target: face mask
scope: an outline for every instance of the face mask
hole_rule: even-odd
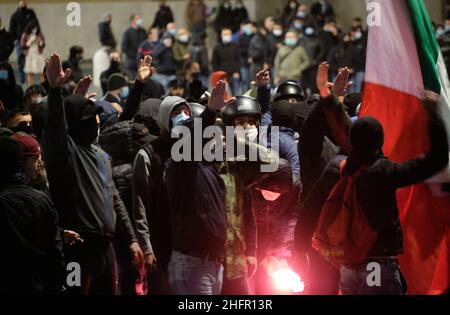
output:
[[[127,86],[125,87],[124,87],[121,89],[120,96],[122,99],[126,99],[129,95],[129,87]]]
[[[252,29],[248,27],[245,27],[243,30],[244,34],[248,36],[251,36],[253,33]]]
[[[175,37],[178,31],[176,30],[178,29],[172,29],[168,30],[168,31],[171,35]]]
[[[195,72],[197,73],[192,73],[192,78],[195,80],[199,80],[201,75],[200,72]]]
[[[178,115],[172,118],[171,119],[172,124],[172,128],[174,128],[181,125],[190,118],[190,117],[183,112]]]
[[[294,23],[294,28],[297,30],[302,30],[303,28],[303,23]]]
[[[37,28],[35,28],[32,30],[32,34],[37,34]]]
[[[362,37],[362,33],[360,32],[355,32],[354,36],[355,40],[360,40]]]
[[[258,136],[258,129],[256,128],[250,128],[252,129],[239,130],[235,130],[235,135],[238,140],[247,141],[251,143],[256,143]]]
[[[443,29],[439,29],[436,31],[436,35],[438,39],[439,38],[445,34],[445,30]]]
[[[7,70],[0,70],[0,80],[8,80],[9,78],[9,74]]]
[[[314,35],[315,31],[314,28],[310,27],[309,27],[305,29],[305,35],[310,36]]]
[[[139,27],[142,25],[143,21],[144,20],[140,19],[136,21],[136,25]]]
[[[232,37],[228,35],[224,36],[222,36],[222,42],[225,44],[231,43],[232,39]]]
[[[297,44],[297,40],[289,38],[288,38],[286,39],[285,40],[285,45],[289,47],[292,47],[296,45]]]
[[[444,28],[445,32],[450,32],[450,24],[446,24],[448,25],[445,25],[445,30]]]
[[[179,41],[182,43],[187,43],[189,40],[189,36],[187,35],[183,35],[179,36]]]
[[[22,132],[28,134],[32,134],[33,132],[32,125],[26,122],[21,122],[15,127],[9,129],[14,133],[17,133]]]
[[[223,7],[226,9],[228,9],[232,6],[228,3],[224,3]]]
[[[39,96],[40,97],[35,97],[31,99],[31,103],[34,105],[37,105],[41,103],[43,99],[43,97]]]
[[[170,47],[172,44],[172,39],[168,38],[167,38],[163,40],[164,45],[168,47]]]
[[[304,11],[300,11],[297,13],[297,17],[300,18],[304,19],[306,17],[306,13]]]
[[[283,35],[283,31],[279,29],[275,29],[273,32],[273,34],[275,37],[279,37]]]
[[[293,0],[290,4],[290,7],[292,10],[296,8],[297,6],[297,5]]]

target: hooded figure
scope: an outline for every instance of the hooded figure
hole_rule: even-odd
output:
[[[95,294],[117,294],[117,272],[115,255],[111,240],[116,237],[116,225],[136,259],[142,256],[132,224],[126,209],[113,181],[111,160],[110,156],[97,146],[93,144],[98,135],[98,115],[102,110],[91,101],[80,95],[72,95],[63,100],[62,95],[62,90],[58,88],[50,88],[48,102],[48,115],[42,138],[44,156],[47,168],[51,194],[60,217],[61,227],[78,233],[85,242],[66,248],[65,254],[69,261],[79,262],[84,273],[81,287],[71,289],[72,293]]]
[[[177,106],[184,105],[190,109],[188,110],[192,113],[190,106],[185,99],[179,97],[173,96],[167,96],[163,101],[160,108],[159,113],[159,123],[162,133],[170,134],[173,127],[173,122],[171,118],[171,115]],[[187,121],[191,117],[185,117]]]
[[[134,121],[142,124],[146,126],[150,134],[156,136],[160,136],[160,128],[158,123],[159,121],[159,111],[162,101],[161,99],[149,99],[140,104],[138,112],[135,116]]]
[[[91,101],[80,95],[73,95],[64,99],[64,104],[69,135],[77,145],[88,146],[92,144],[96,139],[98,135],[99,125],[95,116],[103,112],[102,108],[97,106]]]

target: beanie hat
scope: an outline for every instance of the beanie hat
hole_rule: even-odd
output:
[[[117,74],[112,74],[109,78],[107,84],[108,91],[111,91],[120,89],[123,87],[127,86],[127,82],[124,76],[121,74],[115,73]]]
[[[18,142],[19,142],[22,147],[23,152],[23,156],[24,158],[33,157],[39,157],[40,155],[40,148],[39,144],[33,137],[26,135],[18,134],[14,134],[14,135],[10,137]]]

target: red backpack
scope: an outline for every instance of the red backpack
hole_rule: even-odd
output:
[[[319,251],[321,255],[336,264],[356,264],[364,262],[378,237],[378,233],[372,229],[369,223],[358,199],[355,184],[355,180],[368,168],[362,168],[353,176],[344,175],[344,169],[347,161],[343,161],[340,168],[341,178],[333,189],[323,207],[313,239],[313,248]]]

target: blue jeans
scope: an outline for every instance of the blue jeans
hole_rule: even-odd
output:
[[[220,295],[223,282],[223,274],[224,270],[223,265],[218,263],[207,261],[203,259],[185,255],[179,252],[174,251],[172,254],[168,269],[169,278],[169,282],[173,290],[176,295]]]
[[[239,94],[240,95],[245,93],[249,90],[250,86],[250,72],[249,68],[241,67],[240,72],[241,80],[241,84]]]
[[[24,84],[25,82],[25,76],[24,69],[25,61],[25,57],[23,56],[23,52],[20,43],[20,41],[18,41],[15,48],[16,50],[17,62],[18,66],[19,80],[21,84]]]
[[[361,265],[351,266],[345,265],[340,267],[340,286],[341,290],[344,295],[404,295],[406,292],[406,281],[400,271],[398,264],[378,264],[380,267],[380,272],[378,276],[380,281],[378,284],[373,284],[369,285],[369,279],[374,279],[373,277],[374,269],[368,271],[367,263]]]

